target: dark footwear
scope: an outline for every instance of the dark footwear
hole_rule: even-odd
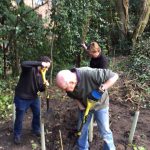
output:
[[[41,133],[39,132],[33,134],[36,135],[34,136],[41,137]]]
[[[21,144],[21,140],[20,136],[15,136],[14,139],[14,143],[17,145]]]
[[[33,132],[32,130],[32,134],[38,137],[42,136],[41,135],[41,133],[39,132]]]

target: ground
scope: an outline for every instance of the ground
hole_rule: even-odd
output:
[[[150,112],[148,108],[140,107],[140,113],[133,141],[133,145],[128,145],[128,139],[132,123],[132,119],[134,115],[135,110],[135,106],[131,101],[126,99],[125,95],[124,80],[123,81],[124,76],[120,75],[121,77],[120,79],[112,89],[110,92],[110,127],[113,133],[115,143],[117,150],[139,150],[133,146],[139,147],[140,150],[143,150],[142,148],[146,148],[144,150],[150,150],[150,124],[149,126],[150,120]],[[43,118],[45,118],[45,122],[46,148],[48,150],[72,150],[76,139],[74,135],[74,132],[76,128],[77,118],[77,107],[74,102],[74,101],[69,98],[61,91],[54,86],[52,86],[49,92],[51,94],[50,99],[50,107],[53,109],[48,114],[45,110],[46,104],[43,99],[42,104],[42,110]],[[40,138],[32,135],[30,126],[31,122],[31,118],[32,118],[30,110],[28,110],[24,121],[23,128],[22,145],[15,145],[13,142],[13,120],[9,119],[1,121],[0,126],[0,150],[41,150],[40,142]],[[90,144],[90,150],[102,150],[102,139],[100,139],[98,131],[95,125],[93,136],[94,136],[93,140]],[[120,91],[119,93],[115,91]]]

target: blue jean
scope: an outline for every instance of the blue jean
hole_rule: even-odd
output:
[[[21,136],[22,130],[22,125],[24,117],[24,116],[26,112],[29,107],[31,108],[33,114],[32,123],[32,130],[35,134],[36,133],[40,132],[40,101],[37,97],[37,99],[29,100],[22,99],[18,97],[15,97],[14,100],[15,105],[16,109],[16,117],[14,125],[14,136]]]
[[[90,112],[86,122],[83,126],[82,131],[81,129],[81,134],[77,141],[77,145],[79,150],[87,150],[89,149],[88,134],[88,128],[91,120],[92,114],[93,113],[98,126],[99,132],[101,136],[104,141],[103,148],[103,150],[114,150],[116,149],[114,144],[113,137],[112,133],[109,127],[109,109],[108,107],[100,110],[99,110],[91,112]],[[78,129],[79,127],[80,126],[84,111],[83,113],[83,111],[79,111],[79,118]]]

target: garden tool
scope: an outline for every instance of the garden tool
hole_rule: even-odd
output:
[[[42,113],[41,112],[43,111],[40,111],[40,119],[41,133],[41,148],[42,150],[46,150],[45,138],[45,134],[44,123],[46,119],[45,120]],[[45,83],[45,89],[46,87],[45,91],[47,91],[46,81],[47,83],[46,79],[45,75],[46,77],[46,71],[47,69],[43,67],[43,68],[40,69],[41,74],[43,81],[44,85]]]
[[[87,106],[85,111],[84,114],[80,127],[77,133],[77,136],[80,136],[81,135],[81,131],[83,127],[83,126],[86,122],[90,111],[94,108],[95,104],[100,100],[104,91],[98,90],[93,90],[89,95],[87,98]]]
[[[45,92],[46,101],[47,109],[45,113],[44,112],[43,116],[45,119],[45,121],[52,120],[52,117],[54,120],[54,114],[52,110],[49,106],[49,102],[50,98],[48,91],[48,86],[46,84],[47,80],[46,79],[46,73],[47,69],[46,68],[42,68],[40,71],[42,76],[43,82],[45,85],[45,90],[44,94]]]

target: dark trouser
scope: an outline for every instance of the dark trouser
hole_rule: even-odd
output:
[[[22,99],[18,97],[15,97],[14,100],[15,105],[16,109],[16,117],[14,125],[14,136],[21,136],[22,129],[22,125],[24,117],[24,116],[26,112],[29,107],[31,108],[33,115],[32,124],[32,128],[33,132],[38,133],[36,132],[40,132],[40,102],[38,98],[36,99],[28,100]]]

